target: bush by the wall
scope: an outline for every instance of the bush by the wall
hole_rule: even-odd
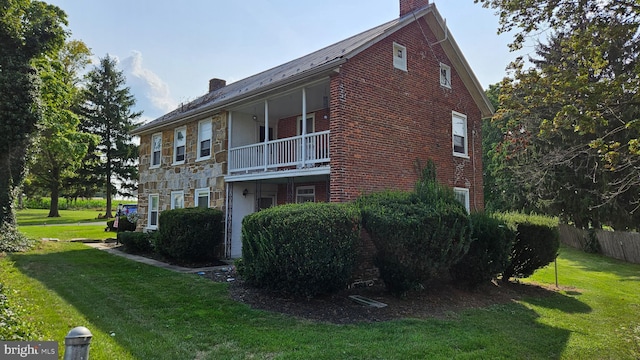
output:
[[[460,261],[451,267],[450,272],[453,279],[472,287],[495,279],[504,272],[509,262],[509,258],[516,235],[514,231],[502,220],[495,218],[488,214],[482,213],[471,213],[472,231],[472,242],[468,251]]]
[[[554,261],[557,255],[559,247],[559,238],[558,223],[557,219],[543,216],[508,213],[499,215],[511,228],[516,230],[516,240],[512,249],[509,263],[503,274],[503,281],[507,281],[512,277],[525,278],[533,274],[536,270],[545,266]]]
[[[222,210],[208,208],[184,208],[164,211],[160,213],[158,234],[155,243],[157,252],[162,255],[179,262],[208,261],[214,260],[216,248],[222,243],[224,226]]]
[[[149,234],[140,232],[128,231],[123,232],[119,232],[117,235],[117,239],[119,243],[123,244],[126,252],[134,254],[145,253],[149,253],[153,251],[153,245],[150,238]]]
[[[306,203],[283,205],[263,210],[247,216],[243,219],[242,234],[242,265],[238,268],[246,282],[254,286],[299,296],[312,296],[345,288],[355,266],[357,244],[360,234],[358,209],[350,205],[326,203]]]
[[[376,263],[380,271],[380,275],[388,289],[397,294],[402,294],[426,281],[447,270],[465,254],[471,241],[471,224],[465,208],[455,198],[452,191],[436,184],[422,184],[419,193],[412,193],[389,191],[363,196],[358,201],[362,215],[363,226],[369,233],[378,251]]]

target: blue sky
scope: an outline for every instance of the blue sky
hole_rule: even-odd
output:
[[[153,119],[177,107],[180,103],[192,100],[206,93],[209,79],[215,77],[224,79],[231,83],[301,56],[398,17],[399,0],[324,0],[320,1],[296,0],[190,0],[186,1],[164,0],[47,0],[65,11],[68,16],[71,38],[85,41],[96,57],[103,57],[107,54],[118,59],[145,119]],[[435,5],[446,20],[452,34],[484,88],[501,80],[506,74],[505,67],[517,55],[508,51],[507,44],[513,39],[509,34],[497,35],[498,19],[490,9],[485,9],[471,0],[434,0]]]

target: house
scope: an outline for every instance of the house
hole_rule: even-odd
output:
[[[481,119],[492,115],[492,108],[481,87],[435,5],[426,0],[400,0],[400,17],[305,56],[228,85],[222,79],[211,79],[207,94],[135,130],[132,134],[140,136],[139,230],[157,229],[159,212],[168,209],[199,206],[220,208],[226,212],[226,233],[224,255],[232,259],[241,256],[241,223],[244,216],[264,208],[280,204],[310,201],[348,202],[354,200],[361,194],[391,188],[411,190],[417,179],[414,163],[433,159],[437,165],[439,181],[452,187],[469,211],[483,209],[481,138]]]

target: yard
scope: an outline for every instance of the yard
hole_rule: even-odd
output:
[[[216,283],[196,275],[180,274],[130,261],[77,243],[53,242],[43,244],[29,253],[11,255],[0,259],[0,277],[9,290],[5,291],[14,307],[22,309],[24,318],[33,323],[43,339],[56,339],[62,344],[66,333],[75,326],[87,326],[92,332],[91,359],[299,359],[303,358],[326,359],[486,358],[563,358],[634,359],[640,357],[640,267],[562,247],[558,265],[561,290],[546,296],[526,296],[520,300],[474,308],[452,310],[433,317],[337,325],[257,310],[229,298],[228,284]],[[537,272],[531,280],[552,288],[555,281],[553,267]]]

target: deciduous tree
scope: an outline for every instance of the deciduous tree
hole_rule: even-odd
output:
[[[15,220],[13,205],[16,190],[23,180],[27,150],[41,116],[38,70],[33,65],[34,60],[59,48],[64,42],[66,34],[62,26],[66,24],[66,14],[59,8],[39,1],[21,0],[0,0],[0,210],[0,227],[8,229],[14,228]]]

